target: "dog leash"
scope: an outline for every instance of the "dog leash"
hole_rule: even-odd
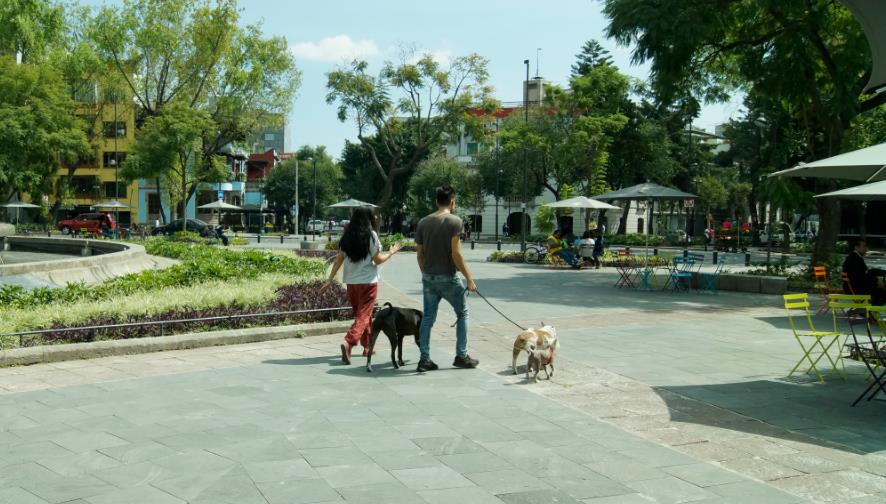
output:
[[[502,312],[497,308],[478,290],[473,292],[475,293],[482,299],[496,312],[505,319],[522,331],[527,329],[514,321]],[[454,327],[457,323],[457,321],[450,326],[450,327]],[[472,293],[470,291],[465,294],[468,296]]]

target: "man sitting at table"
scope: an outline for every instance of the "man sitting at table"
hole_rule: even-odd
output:
[[[870,295],[872,305],[886,305],[886,290],[881,277],[885,274],[884,270],[873,268],[869,269],[866,264],[864,258],[868,250],[866,240],[858,238],[852,241],[852,250],[845,259],[842,266],[843,272],[847,274],[849,286],[844,282],[843,288],[845,293],[853,293],[857,295]]]
[[[563,237],[563,233],[559,228],[553,232],[553,234],[547,238],[547,244],[550,254],[560,258],[575,269],[580,269],[581,265],[580,261],[572,252],[569,248],[567,243],[564,243]]]

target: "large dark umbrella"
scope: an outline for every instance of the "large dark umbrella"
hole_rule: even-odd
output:
[[[604,201],[612,201],[621,200],[626,201],[637,200],[655,202],[653,201],[680,200],[693,200],[698,199],[697,195],[684,192],[676,189],[648,182],[595,196],[594,199]],[[645,234],[646,238],[646,254],[648,257],[648,229]],[[649,224],[651,227],[652,217],[652,209],[650,205],[650,217]]]

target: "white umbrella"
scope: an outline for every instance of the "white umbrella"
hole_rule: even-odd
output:
[[[201,209],[205,209],[218,210],[219,224],[221,226],[221,222],[220,215],[222,210],[242,210],[242,208],[238,206],[224,202],[223,200],[217,200],[210,203],[198,206]]]
[[[376,205],[358,200],[354,199],[348,199],[328,206],[328,208],[352,208],[361,207],[378,208]]]
[[[620,207],[590,198],[582,196],[575,197],[542,205],[554,208],[573,208],[607,210],[622,210]]]
[[[19,202],[14,202],[1,205],[7,208],[16,208],[16,224],[20,223],[19,222],[19,208],[38,208],[41,206],[30,203],[18,201]]]
[[[793,168],[776,172],[769,175],[770,177],[777,176],[823,178],[843,179],[870,182],[886,180],[886,142],[876,145],[808,163],[801,163]]]
[[[130,206],[115,200],[113,201],[105,202],[101,202],[91,206],[97,208],[101,208],[122,209],[126,209],[130,208]]]
[[[840,190],[818,195],[814,198],[834,197],[832,198],[859,200],[867,201],[876,200],[886,200],[886,180],[871,183]]]
[[[211,203],[205,204],[197,207],[201,209],[226,210],[242,210],[242,208],[238,206],[224,202],[224,201],[219,200]]]

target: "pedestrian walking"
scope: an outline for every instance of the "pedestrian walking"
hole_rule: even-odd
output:
[[[363,356],[367,355],[370,337],[371,321],[376,299],[379,276],[379,266],[391,258],[402,246],[398,243],[392,246],[388,252],[383,252],[381,243],[378,236],[373,229],[374,216],[369,208],[359,207],[354,210],[349,224],[345,230],[339,243],[339,251],[329,275],[329,281],[332,282],[339,269],[344,266],[343,281],[347,286],[347,295],[353,310],[354,322],[345,336],[345,342],[341,346],[342,363],[351,364],[351,350],[359,343],[363,348]]]
[[[453,214],[456,204],[456,193],[451,187],[443,186],[436,190],[437,211],[421,219],[416,228],[415,240],[417,247],[417,261],[422,274],[424,315],[421,323],[419,340],[420,358],[417,369],[420,372],[435,370],[439,367],[430,359],[430,338],[432,329],[436,319],[440,301],[445,300],[452,306],[456,316],[456,353],[453,366],[461,368],[475,368],[479,363],[467,354],[468,310],[466,302],[466,291],[476,291],[477,287],[462,255],[460,237],[464,230],[464,226],[460,218]],[[458,271],[465,279],[458,278]]]

